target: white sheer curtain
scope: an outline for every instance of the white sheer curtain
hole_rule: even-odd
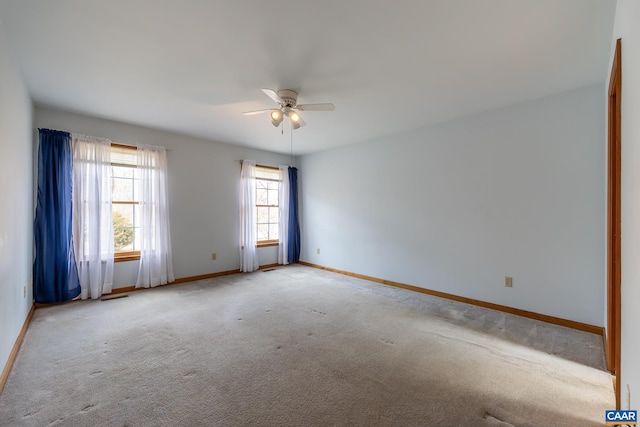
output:
[[[140,145],[137,149],[137,166],[136,173],[138,194],[139,198],[138,211],[140,222],[138,241],[140,245],[140,257],[139,270],[136,288],[145,288],[158,286],[176,280],[173,273],[169,218],[166,148]]]
[[[240,208],[240,270],[243,272],[251,272],[259,269],[259,263],[256,248],[257,241],[256,216],[256,162],[249,160],[242,161],[241,177]]]
[[[101,297],[103,293],[111,293],[113,284],[114,254],[113,227],[111,209],[111,142],[107,140],[72,134],[73,157],[73,239],[81,290],[81,299],[96,299]]]
[[[288,264],[288,236],[289,214],[289,194],[290,192],[288,166],[279,166],[281,176],[281,180],[279,186],[279,234],[278,257],[278,264]]]

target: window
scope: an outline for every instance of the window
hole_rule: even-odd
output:
[[[281,178],[280,170],[276,168],[261,166],[256,166],[256,211],[257,235],[257,242],[259,246],[276,245],[279,241],[279,189]]]
[[[136,182],[137,152],[136,148],[116,144],[112,144],[111,150],[112,194],[112,214],[114,233],[114,252],[116,260],[123,260],[138,259],[140,255],[139,236],[140,223],[139,201]]]

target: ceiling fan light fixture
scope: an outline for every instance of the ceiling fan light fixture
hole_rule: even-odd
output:
[[[277,109],[275,109],[270,112],[270,116],[272,124],[276,127],[278,127],[280,123],[281,123],[283,119],[283,115],[281,111]]]
[[[261,89],[265,94],[279,105],[279,108],[255,110],[242,113],[248,116],[262,113],[269,112],[271,122],[275,127],[279,127],[285,116],[289,119],[293,129],[297,129],[306,126],[306,122],[298,111],[335,111],[335,106],[331,103],[297,104],[298,93],[290,89],[282,89],[277,92],[271,89]]]

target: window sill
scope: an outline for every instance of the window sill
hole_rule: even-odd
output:
[[[255,245],[259,248],[266,247],[278,246],[279,244],[279,242],[265,242],[263,243],[257,243],[257,245]]]
[[[133,261],[140,260],[140,255],[128,255],[124,256],[120,256],[114,257],[114,262],[120,262]]]

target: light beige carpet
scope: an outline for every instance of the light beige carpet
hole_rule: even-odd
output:
[[[132,293],[129,297],[107,301],[78,302],[37,310],[0,400],[0,426],[510,426],[602,426],[604,411],[614,406],[611,377],[603,370],[602,337],[296,265],[270,271],[236,275]]]

